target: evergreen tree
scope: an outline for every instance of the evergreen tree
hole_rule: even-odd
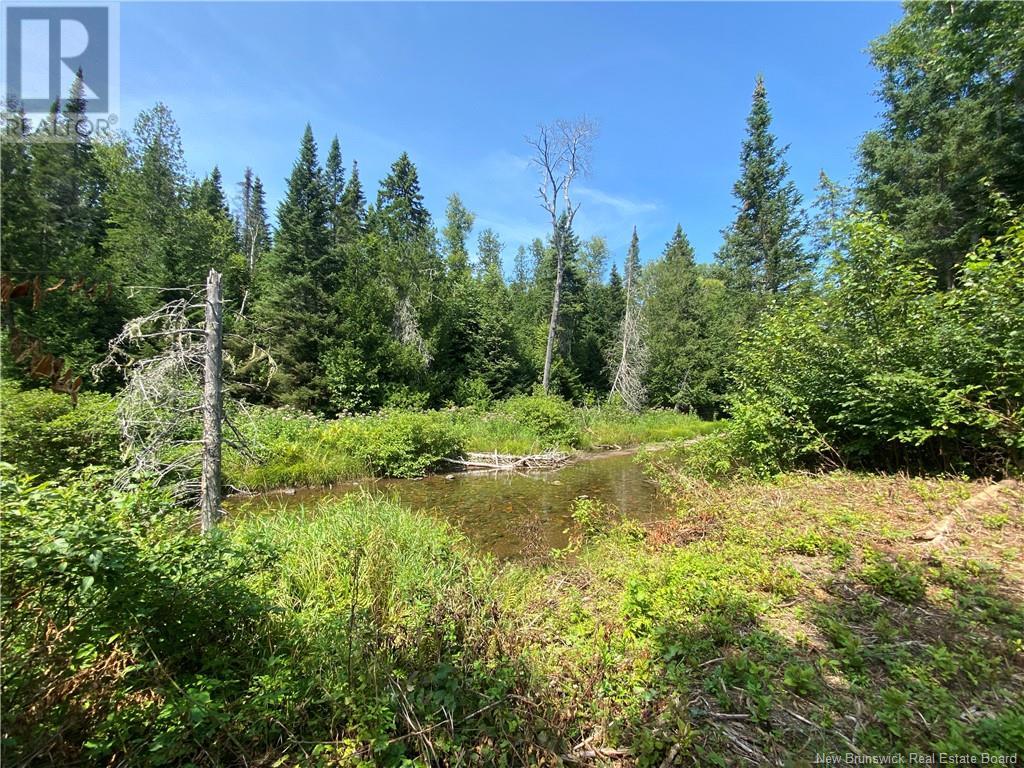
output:
[[[702,266],[695,263],[694,252],[681,227],[678,225],[661,258],[647,266],[644,281],[644,311],[650,360],[647,379],[649,400],[652,404],[673,407],[711,417],[719,410],[728,385],[727,375],[733,360],[742,307],[737,307],[734,294],[729,293],[721,281],[710,276]]]
[[[165,105],[159,103],[138,116],[128,145],[114,145],[109,159],[112,172],[107,200],[109,211],[107,245],[114,259],[131,270],[137,283],[141,285],[186,286],[193,269],[178,246],[178,240],[184,228],[184,207],[187,177],[178,127],[170,111]]]
[[[11,116],[22,123],[22,139],[2,141],[2,240],[4,271],[16,282],[39,279],[43,287],[56,287],[25,302],[12,302],[3,320],[38,342],[46,353],[56,355],[80,372],[104,356],[108,339],[117,331],[127,312],[121,273],[103,246],[106,234],[106,211],[102,201],[108,181],[88,132],[80,129],[87,116],[80,71],[74,80],[61,110],[58,101],[50,117],[54,134],[63,138],[59,142],[28,134],[20,109]],[[78,282],[81,289],[87,281],[90,290],[69,290]]]
[[[733,287],[760,295],[781,294],[812,275],[815,257],[804,250],[800,241],[806,230],[800,208],[801,197],[793,182],[788,179],[789,167],[784,158],[786,147],[779,147],[771,130],[771,115],[763,79],[759,74],[754,90],[751,110],[747,120],[747,136],[741,148],[741,175],[734,185],[733,193],[737,201],[737,216],[730,228],[723,233],[725,241],[717,256],[719,263],[727,268]]]
[[[610,366],[614,371],[611,382],[610,395],[618,395],[627,407],[639,411],[646,399],[645,379],[647,371],[648,355],[641,313],[639,243],[637,231],[634,227],[624,266],[625,282],[623,315],[616,334],[616,344],[610,355]]]
[[[1013,206],[1024,206],[1024,52],[1021,41],[1024,27],[1024,4],[1013,2],[972,2],[906,3],[903,19],[870,46],[873,62],[882,74],[880,93],[885,105],[882,127],[867,134],[861,148],[863,175],[860,197],[869,209],[886,214],[907,243],[907,257],[912,260],[925,259],[933,265],[939,286],[952,287],[961,261],[978,239],[1000,233],[1005,222],[992,204],[992,191],[1002,194]]]
[[[230,217],[230,210],[223,189],[222,175],[218,167],[214,166],[209,176],[200,183],[196,203],[203,208],[213,217]]]
[[[340,206],[344,192],[344,171],[339,140],[334,135],[325,161],[324,178],[328,198],[332,212]]]
[[[257,266],[271,246],[271,238],[266,209],[264,188],[259,177],[255,175],[251,168],[246,168],[242,181],[239,185],[241,189],[241,208],[238,224],[239,240],[250,274],[255,274]]]
[[[29,150],[28,129],[24,113],[19,105],[13,104],[4,118],[8,121],[19,121],[21,126],[21,136],[19,140],[11,139],[0,142],[0,184],[3,190],[0,199],[0,245],[3,255],[5,272],[13,272],[18,276],[37,271],[43,263],[43,256],[39,247],[39,234],[42,229],[43,201],[38,197],[36,187],[33,181],[33,161]]]
[[[467,248],[467,238],[473,227],[475,219],[475,215],[465,207],[457,192],[449,196],[446,212],[446,222],[442,232],[442,237],[448,271],[451,276],[461,279],[469,276],[470,271],[469,256]]]
[[[324,180],[331,213],[330,218],[330,225],[334,242],[338,244],[346,241],[354,234],[346,224],[346,212],[343,206],[343,201],[345,192],[344,175],[340,145],[336,135],[332,140],[325,162],[324,173]]]
[[[485,288],[493,290],[504,290],[504,282],[501,257],[504,246],[497,234],[490,227],[480,233],[478,240],[477,278]]]
[[[340,225],[344,232],[344,239],[351,240],[363,232],[366,220],[366,202],[359,175],[357,162],[353,161],[352,173],[349,181],[345,186],[340,205]]]
[[[376,211],[383,229],[383,234],[394,242],[406,242],[414,240],[426,234],[431,225],[430,216],[423,203],[417,169],[405,152],[393,163],[389,174],[381,183],[377,196]]]
[[[281,371],[281,400],[301,407],[321,409],[327,406],[327,388],[321,367],[321,354],[328,347],[334,325],[332,313],[334,287],[339,275],[332,257],[329,232],[330,202],[317,156],[317,149],[311,127],[307,125],[300,144],[299,154],[288,180],[286,195],[278,210],[278,222],[273,245],[260,270],[258,316]]]
[[[819,182],[816,188],[817,196],[812,206],[815,212],[811,228],[815,250],[820,255],[825,255],[837,246],[836,227],[849,213],[851,208],[850,195],[848,190],[831,179],[822,169],[819,175]]]

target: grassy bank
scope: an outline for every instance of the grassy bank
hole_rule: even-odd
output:
[[[527,455],[554,450],[569,451],[625,447],[687,438],[711,432],[719,425],[672,411],[652,411],[636,414],[614,407],[575,408],[557,397],[519,396],[497,404],[491,411],[469,408],[434,411],[394,410],[371,415],[328,420],[290,409],[248,408],[243,411],[232,405],[227,437],[233,442],[224,449],[225,482],[236,488],[257,490],[294,486],[322,485],[367,476],[416,477],[435,469],[451,468],[444,460],[475,452]],[[55,478],[62,470],[81,470],[88,467],[118,468],[122,461],[116,398],[94,393],[82,393],[77,408],[64,396],[44,390],[23,390],[6,382],[0,392],[3,411],[0,454],[22,471],[43,478]]]
[[[983,482],[848,474],[782,476],[775,482],[706,486],[663,466],[660,478],[677,497],[679,516],[656,525],[616,524],[614,510],[581,509],[576,557],[539,567],[499,566],[472,553],[457,531],[379,499],[355,496],[320,509],[246,517],[216,536],[202,540],[186,530],[186,521],[153,492],[114,493],[99,479],[36,487],[4,474],[4,751],[14,761],[36,754],[58,762],[223,765],[484,765],[563,764],[645,766],[812,762],[817,752],[878,754],[926,752],[1011,754],[1024,744],[1024,550],[1024,513],[1020,489],[1002,488],[978,498]]]
[[[320,485],[368,475],[414,477],[438,468],[451,468],[444,460],[475,452],[527,455],[553,450],[568,451],[632,446],[686,438],[710,432],[716,425],[688,415],[667,411],[652,411],[636,415],[614,407],[576,409],[555,397],[526,396],[509,399],[489,412],[472,409],[453,409],[445,411],[390,411],[375,415],[327,421],[285,410],[256,409],[241,425],[253,452],[245,454],[229,450],[224,471],[229,483],[238,488],[263,489],[287,486]]]

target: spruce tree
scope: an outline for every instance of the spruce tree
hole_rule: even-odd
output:
[[[641,313],[639,243],[637,231],[634,227],[624,266],[625,283],[623,316],[617,330],[615,347],[610,352],[610,365],[614,372],[612,377],[610,395],[618,395],[627,407],[639,411],[646,399],[646,389],[645,380],[647,371],[648,357],[643,319]]]
[[[266,208],[264,188],[259,177],[255,175],[251,168],[246,168],[241,184],[241,208],[238,224],[239,241],[250,274],[255,274],[257,265],[270,247],[270,233]]]
[[[334,135],[325,162],[324,177],[327,194],[332,211],[340,205],[344,191],[344,171],[339,140]]]
[[[759,295],[782,294],[813,274],[814,255],[805,251],[800,240],[806,231],[801,205],[801,197],[794,183],[788,179],[789,167],[784,158],[787,147],[779,147],[771,129],[771,115],[763,78],[759,75],[754,89],[751,110],[747,120],[747,134],[741,149],[741,174],[733,188],[737,212],[735,222],[724,233],[725,241],[716,258],[727,269],[732,287]]]
[[[330,226],[335,244],[339,244],[347,240],[350,234],[345,224],[345,211],[342,204],[345,192],[344,175],[340,145],[336,135],[332,140],[325,162],[324,173],[324,180],[331,213],[330,218]]]
[[[479,233],[477,249],[478,254],[477,265],[477,278],[485,288],[492,290],[503,290],[504,284],[501,256],[504,246],[494,229],[488,228]]]
[[[679,225],[660,258],[646,267],[644,282],[646,328],[650,361],[647,380],[650,402],[655,405],[669,406],[710,417],[719,411],[728,383],[727,375],[736,345],[736,333],[742,307],[737,307],[735,294],[728,292],[721,281],[711,277],[704,266],[696,264],[693,248]]]
[[[870,46],[873,63],[881,72],[880,94],[884,105],[881,128],[867,134],[861,146],[863,171],[859,196],[869,209],[885,213],[907,244],[907,259],[931,262],[940,288],[953,287],[962,260],[978,239],[1002,233],[1006,221],[991,199],[996,191],[1014,206],[1024,205],[1024,39],[1024,4],[1016,2],[907,3],[901,21]]]
[[[360,179],[357,161],[353,161],[351,176],[343,191],[340,206],[340,224],[345,233],[345,239],[350,240],[364,230],[366,218],[366,201]]]
[[[330,343],[333,325],[333,287],[338,277],[332,257],[329,228],[330,202],[317,156],[317,149],[311,127],[307,125],[300,144],[299,154],[288,180],[286,196],[280,205],[273,248],[264,260],[260,273],[257,315],[279,366],[282,378],[282,400],[302,407],[318,409],[327,406],[327,390],[320,364],[321,353]]]
[[[431,224],[430,216],[424,205],[416,167],[411,161],[407,153],[403,152],[401,156],[392,164],[389,175],[381,182],[377,197],[376,212],[386,236],[394,242],[407,242],[425,235]]]
[[[441,234],[446,258],[448,274],[455,279],[462,279],[469,276],[470,271],[469,256],[467,248],[467,238],[473,227],[475,219],[475,215],[465,207],[460,197],[456,192],[449,196],[446,212],[446,222]]]

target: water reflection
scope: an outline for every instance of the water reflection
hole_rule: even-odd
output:
[[[543,554],[568,543],[567,529],[572,525],[571,504],[575,498],[586,495],[613,506],[626,516],[643,522],[665,517],[671,511],[668,501],[658,490],[657,485],[646,477],[631,455],[618,454],[597,457],[576,462],[560,469],[519,473],[460,473],[407,480],[388,479],[341,483],[327,488],[301,489],[289,494],[272,492],[248,499],[256,510],[264,504],[272,508],[286,508],[299,505],[309,506],[362,489],[383,493],[411,507],[447,520],[465,532],[475,545],[503,559],[519,559]]]

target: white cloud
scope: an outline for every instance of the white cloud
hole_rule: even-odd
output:
[[[633,216],[656,211],[659,207],[658,203],[637,201],[609,194],[597,189],[583,186],[577,186],[575,192],[579,196],[596,204],[610,207],[623,216]]]

